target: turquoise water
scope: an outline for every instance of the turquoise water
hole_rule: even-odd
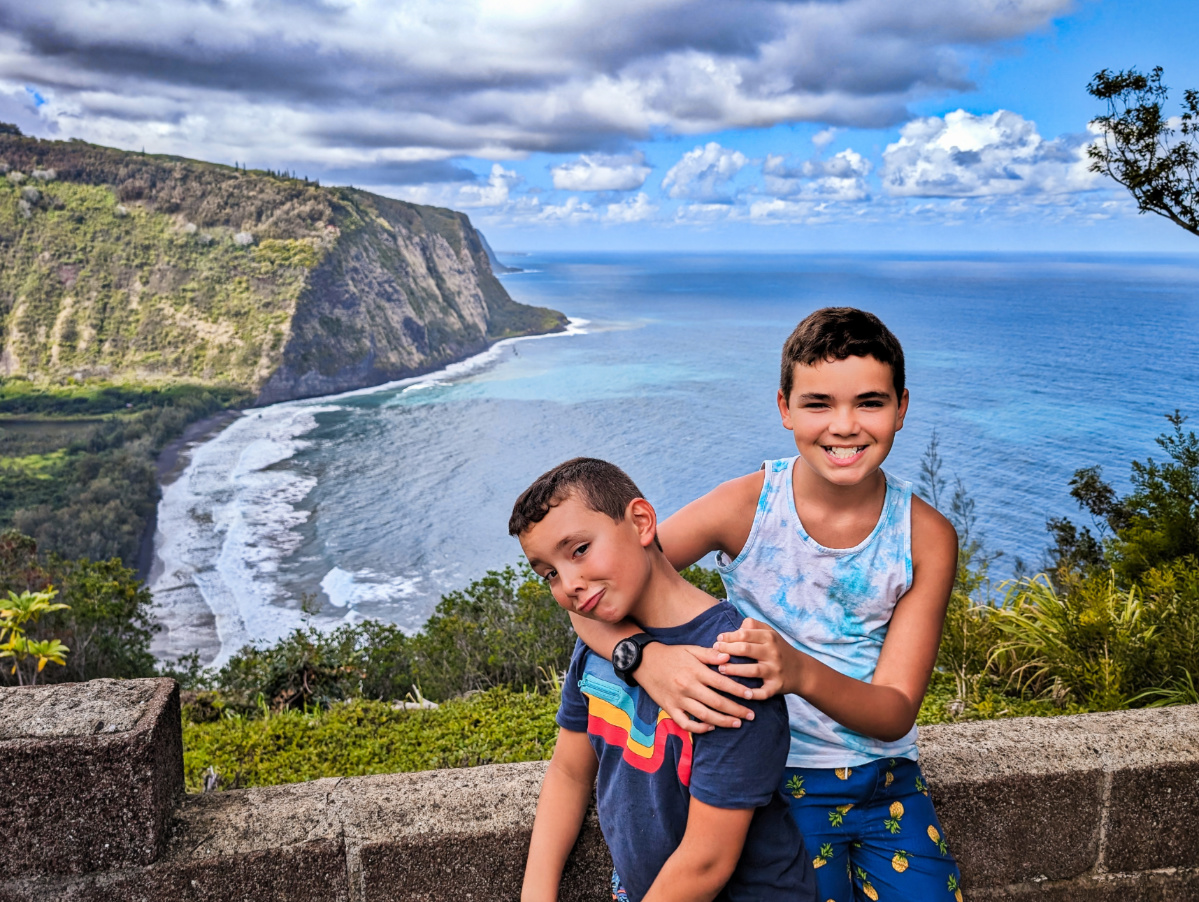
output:
[[[582,322],[576,334],[507,344],[458,374],[438,375],[384,391],[279,406],[215,440],[204,465],[194,467],[188,491],[197,524],[207,503],[217,524],[185,566],[224,576],[245,636],[266,636],[292,623],[302,593],[315,593],[322,619],[376,616],[416,628],[441,594],[520,556],[505,527],[513,499],[538,473],[578,453],[605,457],[625,468],[665,515],[721,482],[795,450],[775,411],[779,349],[795,322],[820,305],[854,305],[876,312],[905,344],[912,406],[887,468],[915,480],[921,455],[935,429],[948,478],[959,477],[975,500],[979,531],[990,549],[1004,552],[996,570],[1007,573],[1018,557],[1035,567],[1046,545],[1045,518],[1077,513],[1066,486],[1074,469],[1098,463],[1119,488],[1127,488],[1128,461],[1160,453],[1152,441],[1173,409],[1199,415],[1199,257],[898,256],[534,255],[504,258],[528,271],[503,277],[507,289],[519,301],[553,307]]]

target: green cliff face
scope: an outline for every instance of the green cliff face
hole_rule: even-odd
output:
[[[92,377],[153,383],[180,381],[247,387],[264,403],[363,387],[427,371],[478,351],[500,337],[561,330],[566,319],[556,311],[515,304],[494,276],[480,237],[464,214],[396,201],[352,189],[324,188],[297,179],[177,158],[136,154],[85,144],[0,135],[0,374],[50,382]]]

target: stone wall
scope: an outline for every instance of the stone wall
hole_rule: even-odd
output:
[[[0,766],[5,792],[0,807],[0,900],[215,900],[375,902],[379,900],[516,900],[544,763],[341,779],[183,797],[178,695],[170,680],[114,682],[0,691]],[[931,728],[922,731],[922,762],[949,840],[961,863],[965,896],[978,900],[1199,900],[1199,708],[1188,707],[1046,719],[1022,719]],[[603,901],[610,862],[593,816],[577,843],[561,899]],[[931,841],[918,831],[907,842]]]

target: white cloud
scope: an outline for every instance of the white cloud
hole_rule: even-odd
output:
[[[873,163],[852,149],[845,149],[827,160],[810,159],[797,166],[789,165],[782,155],[768,155],[763,166],[766,193],[778,197],[795,197],[801,195],[816,195],[835,200],[854,201],[866,199],[870,193],[866,178],[873,169]]]
[[[650,220],[659,209],[657,205],[652,204],[647,194],[639,191],[636,195],[618,203],[609,204],[603,220],[612,223],[629,223]]]
[[[706,202],[726,202],[731,199],[733,192],[732,179],[751,161],[739,151],[730,150],[713,141],[688,152],[668,171],[661,184],[662,189],[668,189],[670,198],[683,198]]]
[[[541,208],[533,218],[538,222],[549,223],[573,224],[598,220],[598,215],[588,203],[581,201],[577,196],[571,196],[562,205],[548,205]]]
[[[918,119],[903,125],[899,142],[888,145],[883,154],[882,180],[885,190],[893,196],[928,197],[976,197],[1023,194],[1060,194],[1090,190],[1102,186],[1098,176],[1089,172],[1085,149],[1089,140],[1088,136],[1064,136],[1048,141],[1038,134],[1035,123],[1005,109],[979,116],[960,110],[944,116]]]
[[[0,80],[33,87],[55,102],[39,111],[45,129],[121,146],[284,168],[319,163],[370,169],[400,150],[416,161],[475,156],[497,162],[538,152],[585,154],[658,134],[693,135],[803,121],[879,128],[903,122],[912,100],[969,86],[968,73],[979,53],[1047,25],[1076,0],[924,0],[918,5],[872,0],[830,2],[665,0],[515,4],[489,0],[451,4],[435,0],[307,0],[303,3],[175,0],[0,0]]]
[[[553,167],[552,172],[553,184],[556,189],[575,191],[623,191],[641,188],[652,169],[645,164],[644,153],[638,152],[631,155],[617,156],[598,154],[583,154],[576,160]]]
[[[838,129],[831,127],[819,131],[812,139],[812,143],[819,149],[822,150],[830,144],[835,139]]]
[[[511,188],[522,180],[515,171],[505,169],[497,162],[492,167],[490,175],[485,185],[468,184],[458,188],[458,196],[457,205],[464,207],[491,207],[500,206],[508,202]]]

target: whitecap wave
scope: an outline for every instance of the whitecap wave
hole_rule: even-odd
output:
[[[354,608],[365,603],[387,602],[412,596],[417,590],[421,576],[391,578],[369,569],[352,573],[335,566],[322,580],[320,585],[330,604],[338,608]]]
[[[158,658],[171,659],[198,650],[204,663],[220,667],[246,643],[275,642],[299,626],[334,626],[341,618],[313,617],[301,610],[299,601],[278,585],[279,565],[303,545],[302,528],[311,514],[299,506],[316,484],[316,478],[283,464],[309,445],[302,437],[317,427],[317,414],[343,409],[334,403],[339,399],[399,389],[414,391],[448,385],[499,360],[505,347],[516,342],[586,334],[587,320],[571,319],[563,332],[504,339],[480,354],[430,374],[317,399],[284,402],[248,411],[215,436],[191,449],[185,469],[175,481],[165,487],[159,504],[154,563],[149,587],[155,599],[161,629],[152,646]],[[334,567],[320,584],[333,606],[347,609],[351,621],[358,605],[404,597],[414,592],[419,577],[383,575],[364,570],[353,573]]]

